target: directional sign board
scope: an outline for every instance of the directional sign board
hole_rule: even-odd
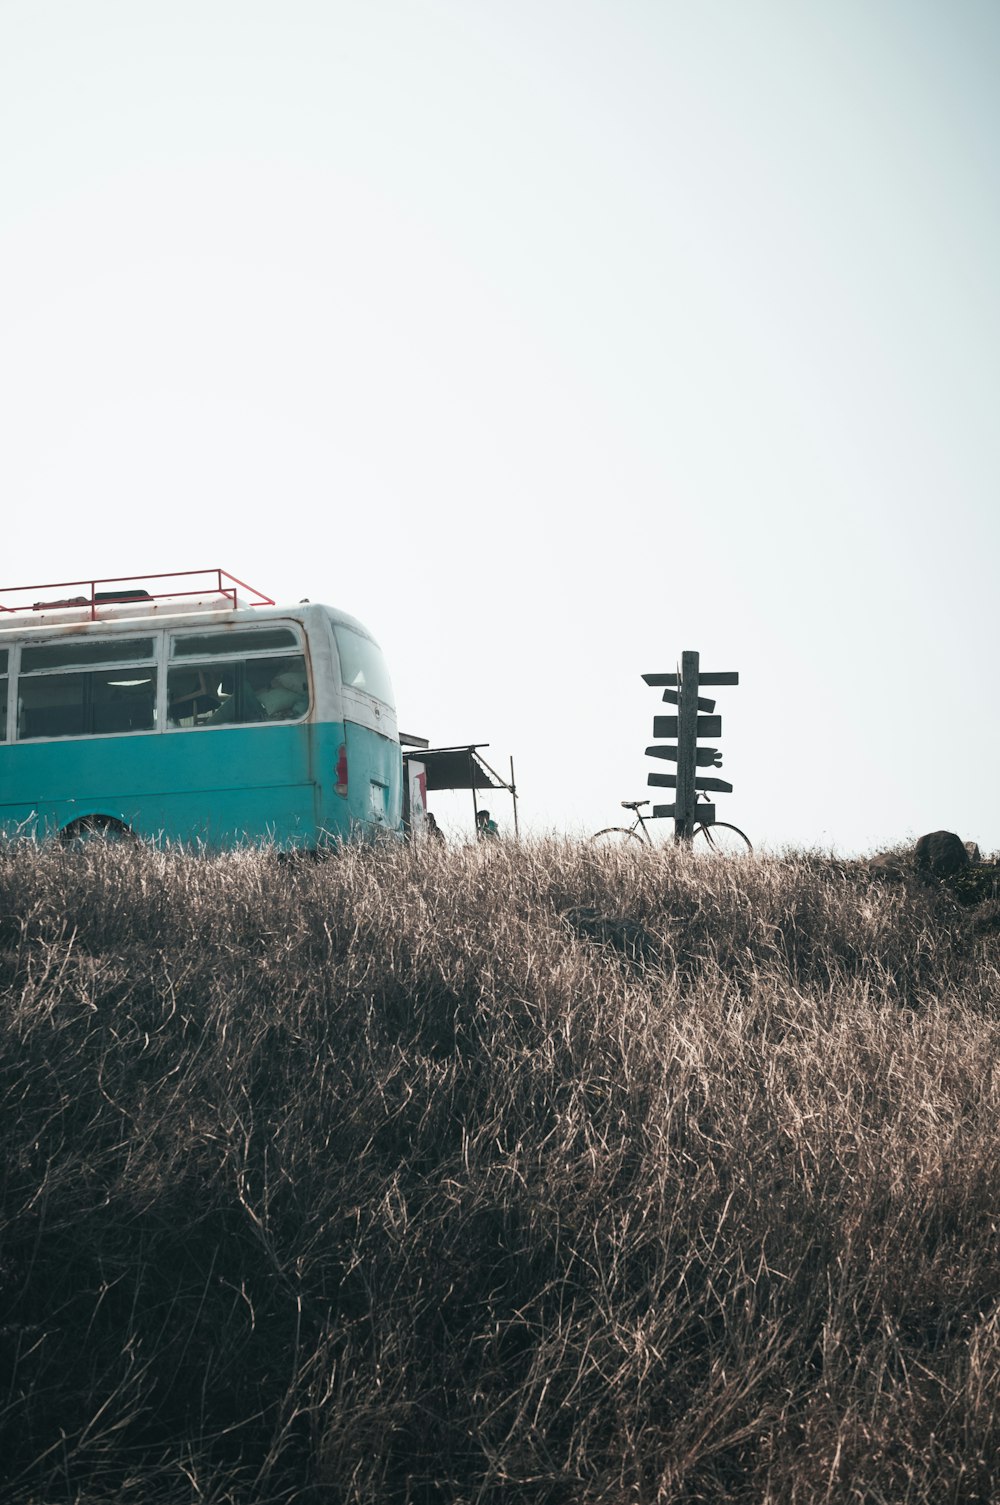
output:
[[[715,710],[716,700],[698,697],[696,703],[698,710],[710,713]],[[666,703],[679,705],[680,695],[679,691],[666,688],[661,699]]]
[[[695,736],[700,737],[722,737],[722,716],[696,716]],[[679,716],[656,716],[653,723],[653,737],[677,738],[679,734]]]
[[[710,825],[715,823],[716,817],[716,808],[714,804],[701,802],[696,805],[695,816],[695,823]],[[653,805],[652,810],[652,818],[663,818],[676,817],[676,807],[673,803],[669,805]]]
[[[733,792],[733,785],[721,779],[712,777],[695,777],[694,786],[696,790],[708,792]],[[647,777],[647,785],[654,787],[676,788],[678,783],[678,777],[672,774],[650,773]]]
[[[699,671],[698,676],[698,686],[709,686],[738,685],[739,681],[738,671],[729,672],[703,673]],[[662,674],[643,674],[642,677],[646,683],[652,687],[662,687],[666,686],[677,687],[681,681],[681,676],[676,673],[664,673]]]
[[[710,748],[697,748],[696,753],[696,767],[722,766],[722,756],[718,749]],[[645,751],[647,756],[677,762],[679,757],[679,748],[675,745],[657,745],[648,746]]]

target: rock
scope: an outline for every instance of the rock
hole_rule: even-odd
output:
[[[916,843],[915,860],[918,873],[929,878],[949,878],[971,864],[970,854],[959,836],[952,832],[942,830],[922,835]]]
[[[868,860],[867,867],[873,877],[889,881],[901,881],[912,874],[912,859],[906,854],[894,850],[877,854]]]
[[[972,864],[977,865],[982,862],[982,857],[980,849],[977,843],[973,841],[966,841],[964,844]]]

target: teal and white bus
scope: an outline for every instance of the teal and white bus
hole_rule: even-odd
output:
[[[365,627],[345,613],[309,601],[283,608],[221,570],[0,590],[0,835],[36,838],[132,835],[154,841],[196,843],[217,851],[251,843],[308,849],[401,829],[402,762],[391,684],[381,651]]]

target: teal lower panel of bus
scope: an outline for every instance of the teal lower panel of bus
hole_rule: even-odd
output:
[[[402,825],[402,766],[400,748],[398,742],[348,720],[337,730],[340,741],[325,744],[322,756],[331,759],[330,767],[335,766],[341,740],[346,747],[348,770],[348,793],[346,799],[330,792],[331,782],[323,781],[325,797],[319,819],[320,826],[336,839],[352,834],[382,831],[399,832]]]
[[[0,745],[0,829],[4,834],[43,837],[95,816],[122,824],[139,836],[157,841],[195,842],[221,849],[268,842],[283,848],[312,848],[328,842],[399,829],[401,790],[399,743],[354,724],[307,723],[287,726],[248,726]],[[336,793],[336,772],[341,744],[348,749],[349,782],[346,796]]]

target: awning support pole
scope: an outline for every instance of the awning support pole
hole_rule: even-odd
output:
[[[471,748],[468,753],[469,769],[469,773],[473,803],[474,819],[474,832],[477,838],[479,834],[478,819],[478,807],[476,791],[475,765],[473,755]]]

